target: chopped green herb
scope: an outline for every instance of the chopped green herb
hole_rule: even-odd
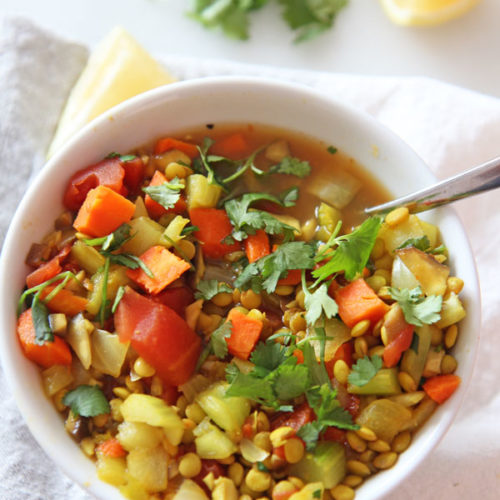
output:
[[[110,412],[110,406],[103,392],[97,385],[93,386],[87,385],[81,385],[76,388],[66,393],[62,401],[64,405],[69,406],[74,414],[86,417],[94,417],[102,414],[106,414]]]
[[[125,292],[125,288],[124,286],[120,286],[117,291],[111,310],[112,313],[114,314]]]
[[[129,154],[131,155],[122,155],[119,157],[121,162],[128,162],[133,160],[137,158],[137,156],[135,155]]]
[[[261,462],[257,462],[257,469],[262,472],[269,472],[269,469]]]
[[[173,208],[180,198],[181,193],[179,192],[185,187],[176,176],[175,178],[160,185],[154,186],[150,186],[142,188],[144,192],[150,196],[155,201],[161,205],[167,210]]]
[[[38,294],[36,294],[33,299],[31,307],[32,318],[35,331],[35,340],[36,344],[41,345],[47,342],[54,342],[54,335],[50,326],[48,315],[48,310],[44,303],[39,298]]]
[[[195,294],[195,298],[198,299],[210,300],[215,296],[220,293],[231,293],[233,291],[229,285],[225,283],[219,283],[215,278],[210,280],[202,280],[198,283],[197,287],[197,291]]]
[[[188,235],[194,232],[199,231],[199,227],[198,227],[194,225],[190,225],[185,227],[184,227],[181,232],[181,235],[184,236]]]
[[[425,252],[426,251],[430,248],[430,242],[427,236],[425,234],[424,236],[417,238],[412,238],[408,239],[401,244],[397,249],[401,249],[409,247],[413,247]]]
[[[140,258],[134,255],[126,253],[113,254],[108,252],[101,252],[101,254],[108,258],[109,258],[110,262],[121,265],[130,269],[134,269],[141,268],[149,278],[154,278],[154,274]]]
[[[333,146],[329,146],[327,149],[328,152],[333,155],[333,154],[337,153],[338,149],[337,148]]]
[[[103,326],[108,316],[108,311],[109,301],[107,297],[108,278],[109,274],[110,258],[106,257],[103,272],[102,296],[101,303],[98,313],[98,315],[101,326]]]
[[[308,161],[304,161],[294,157],[284,157],[278,164],[272,165],[269,169],[265,171],[255,168],[252,169],[256,175],[260,176],[264,176],[276,174],[294,175],[295,176],[301,178],[307,177],[311,171],[311,167]]]
[[[218,327],[217,329],[213,331],[210,337],[211,350],[219,359],[223,359],[227,356],[228,352],[228,348],[227,344],[226,339],[230,337],[232,333],[232,325],[231,321],[223,321]]]
[[[125,243],[131,239],[135,235],[130,235],[131,226],[125,223],[120,226],[113,232],[106,236],[98,238],[90,239],[85,239],[83,240],[87,245],[92,246],[101,246],[101,250],[110,252],[115,251],[121,247]]]
[[[377,355],[371,356],[373,357],[366,356],[358,360],[356,364],[352,366],[352,369],[348,377],[348,382],[352,384],[360,387],[366,385],[377,373],[382,367],[382,358]]]
[[[423,326],[423,324],[432,324],[436,322],[440,319],[440,313],[442,305],[442,297],[436,295],[424,296],[419,286],[413,289],[405,289],[389,288],[389,292],[392,298],[397,301],[403,311],[406,321],[411,324],[417,326]]]
[[[305,296],[305,305],[306,313],[305,318],[308,325],[313,325],[320,319],[323,314],[328,318],[331,318],[338,313],[338,306],[334,299],[328,294],[328,286],[326,283],[322,283],[315,291],[311,293],[307,286],[305,279],[305,271],[302,271],[302,286]]]
[[[315,490],[313,493],[313,498],[315,498],[320,499],[321,497],[321,492],[322,494],[321,490]]]

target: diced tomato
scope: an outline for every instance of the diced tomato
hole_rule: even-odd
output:
[[[360,400],[359,396],[352,394],[348,393],[346,387],[338,382],[336,379],[333,379],[333,385],[337,392],[337,398],[340,404],[345,410],[349,412],[354,419],[358,416],[360,409]]]
[[[162,399],[169,405],[174,405],[176,402],[178,398],[179,394],[177,387],[170,385],[165,385],[163,388]]]
[[[348,366],[352,368],[353,361],[352,357],[353,349],[353,345],[352,341],[343,343],[339,346],[333,358],[325,362],[325,366],[330,378],[333,378],[333,369],[335,364],[337,360],[341,360],[345,361]]]
[[[171,150],[176,149],[182,152],[188,156],[192,159],[196,158],[199,154],[199,152],[196,145],[170,137],[166,137],[161,139],[156,143],[154,152],[157,154],[161,154],[167,151]]]
[[[299,269],[292,269],[294,270],[289,270],[287,276],[278,280],[278,285],[296,285],[300,283],[301,281],[301,270]]]
[[[36,269],[27,276],[26,280],[26,284],[28,288],[36,286],[54,277],[62,271],[61,264],[71,251],[71,246],[67,245],[55,256],[50,260]]]
[[[132,346],[143,359],[155,368],[156,372],[166,384],[177,386],[187,381],[193,372],[200,353],[201,340],[182,318],[170,308],[149,298],[142,296],[130,288],[127,288],[118,306],[114,317],[115,327],[121,341],[126,342],[130,340]]]
[[[135,157],[134,159],[122,162],[121,164],[124,169],[125,173],[124,178],[124,182],[126,186],[130,191],[135,193],[138,189],[143,181],[144,175],[145,166],[141,158]]]
[[[271,422],[271,429],[273,430],[279,427],[284,426],[290,427],[297,431],[307,423],[314,421],[316,418],[314,412],[307,402],[305,402],[292,412],[283,412],[274,417]]]
[[[346,441],[346,431],[343,430],[336,427],[328,427],[324,432],[322,435],[322,439],[328,441],[335,441],[344,444]]]
[[[168,210],[159,203],[155,201],[147,194],[146,195],[144,201],[149,215],[153,218],[156,219],[167,213],[171,212],[179,214],[183,213],[186,209],[187,205],[185,199],[182,195],[176,203],[173,208],[169,209]],[[158,170],[156,170],[148,186],[159,186],[167,182],[165,175]]]
[[[106,186],[120,194],[122,190],[125,171],[119,158],[109,158],[87,167],[76,172],[69,180],[63,200],[64,206],[70,210],[75,211],[79,209],[86,197],[89,191],[100,185]]]
[[[384,348],[383,357],[384,362],[386,367],[390,368],[396,366],[400,359],[403,352],[407,350],[410,346],[412,342],[413,336],[413,325],[407,324],[394,339]]]
[[[229,352],[233,355],[243,359],[248,359],[260,336],[263,326],[262,321],[251,318],[236,309],[231,309],[226,319],[232,323],[232,332],[230,337],[226,340]]]
[[[167,288],[154,297],[155,301],[162,303],[172,309],[181,316],[184,317],[186,307],[194,301],[194,293],[188,286],[181,286],[179,287],[171,287]]]

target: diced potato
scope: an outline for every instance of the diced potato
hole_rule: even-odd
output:
[[[92,366],[100,372],[116,377],[119,376],[128,351],[129,343],[121,343],[117,335],[97,328],[92,335],[91,350],[92,348]]]
[[[167,478],[168,456],[163,446],[161,445],[154,448],[138,448],[131,450],[127,456],[127,467],[129,475],[135,479],[143,486],[145,490],[151,493],[164,490],[167,486]]]
[[[189,219],[183,217],[178,214],[168,225],[160,238],[159,243],[167,248],[171,248],[173,244],[177,243],[185,237],[181,235],[181,233],[185,226],[189,223]]]
[[[101,455],[98,455],[96,466],[98,478],[105,482],[109,483],[116,486],[120,486],[126,484],[127,480],[126,462],[125,458],[114,458]]]
[[[161,429],[139,422],[122,422],[118,427],[118,433],[116,437],[125,450],[130,451],[136,448],[154,448],[160,444],[163,437],[163,433]]]
[[[424,233],[427,237],[429,241],[431,248],[435,248],[437,246],[439,235],[439,231],[438,227],[430,223],[419,218],[418,220],[421,227]]]
[[[334,206],[336,209],[342,209],[350,203],[360,189],[362,185],[360,181],[346,171],[339,171],[327,179],[323,176],[314,177],[306,188],[309,192],[323,201]]]
[[[186,478],[182,483],[173,500],[209,500],[202,488],[193,481]]]
[[[155,427],[162,427],[170,443],[175,446],[180,443],[184,431],[184,427],[182,421],[174,409],[166,404],[162,399],[143,394],[131,394],[125,400],[121,406],[120,410],[125,421],[134,422],[142,422]]]
[[[374,431],[378,438],[390,443],[396,434],[398,434],[410,421],[412,417],[412,412],[407,408],[388,399],[377,399],[364,408],[356,420],[357,425],[365,426]]]
[[[379,231],[378,238],[380,238],[384,241],[387,251],[393,252],[407,240],[413,238],[419,238],[425,235],[424,229],[423,229],[417,216],[411,214],[408,219],[405,221],[392,228],[385,223],[383,223]]]
[[[440,328],[445,328],[464,319],[466,315],[466,312],[459,298],[456,294],[452,292],[449,297],[444,300],[442,306],[441,315],[441,319],[435,324]]]
[[[250,403],[248,399],[241,397],[227,397],[225,396],[229,383],[221,381],[213,384],[207,389],[198,395],[195,400],[209,417],[220,427],[226,431],[235,432],[240,429],[250,413]]]
[[[290,151],[289,146],[287,141],[283,140],[277,140],[269,145],[265,150],[264,154],[266,158],[272,161],[277,163],[282,161],[286,157],[290,156]]]
[[[210,423],[208,418],[206,418],[194,429],[196,450],[199,457],[203,459],[223,459],[228,458],[237,451],[237,446],[229,438],[225,433]]]
[[[211,208],[215,207],[222,193],[222,189],[216,185],[210,184],[206,176],[199,174],[192,174],[187,179],[187,184],[186,186],[188,210],[201,207],[206,208]]]
[[[129,224],[131,228],[130,234],[135,235],[121,247],[124,252],[132,253],[133,255],[140,256],[151,247],[157,244],[165,228],[160,224],[148,217],[141,216],[130,221]]]
[[[439,263],[430,255],[413,247],[396,250],[396,254],[415,277],[418,281],[425,295],[443,295],[446,290],[448,277],[450,272],[449,267]]]
[[[94,248],[86,244],[82,241],[78,239],[73,245],[71,249],[71,256],[75,259],[79,266],[90,274],[96,273],[98,269],[104,266],[105,258]]]
[[[127,474],[127,481],[125,485],[120,487],[119,489],[122,494],[126,499],[131,500],[150,500],[150,493],[146,491],[143,484],[129,474]]]
[[[74,378],[71,372],[71,368],[69,366],[61,365],[54,365],[42,371],[42,377],[44,389],[47,396],[51,397],[61,390],[69,386],[73,382]]]
[[[70,322],[67,334],[65,338],[75,352],[84,368],[88,370],[91,364],[92,360],[90,336],[94,329],[94,325],[80,314],[76,315]]]

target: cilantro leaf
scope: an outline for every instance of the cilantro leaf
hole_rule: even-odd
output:
[[[382,365],[382,358],[377,355],[371,356],[373,357],[366,356],[358,360],[356,364],[352,366],[352,370],[348,377],[348,382],[352,384],[360,387],[366,385],[377,373],[381,369]]]
[[[228,160],[226,158],[210,155],[209,157],[208,152],[209,148],[213,145],[215,141],[209,137],[205,137],[202,142],[202,145],[197,147],[201,157],[195,159],[193,163],[195,170],[201,173],[206,172],[209,184],[217,185],[227,193],[227,189],[223,182],[212,167],[212,162],[224,161]]]
[[[338,12],[347,5],[348,0],[279,0],[284,7],[283,17],[290,27],[294,30],[298,30],[298,34],[294,41],[297,43],[311,39],[330,28]]]
[[[31,311],[33,323],[35,331],[35,343],[42,346],[45,342],[54,342],[54,335],[50,326],[48,315],[48,310],[44,303],[39,298],[37,293],[33,298],[31,306]]]
[[[323,314],[330,319],[338,313],[338,306],[334,299],[328,294],[328,286],[326,283],[322,283],[315,291],[311,293],[308,288],[305,279],[305,273],[303,270],[302,275],[302,286],[305,296],[305,305],[306,313],[305,317],[307,324],[314,325],[320,318]]]
[[[185,227],[184,227],[181,232],[181,235],[184,236],[188,235],[194,232],[199,231],[199,227],[194,225],[189,225]]]
[[[231,384],[226,392],[226,396],[242,396],[262,404],[273,405],[276,400],[276,398],[270,381],[264,378],[259,378],[251,374],[244,374],[238,370],[231,382]]]
[[[283,234],[287,240],[293,239],[293,235],[295,230],[292,226],[285,224],[269,213],[261,210],[249,210],[252,203],[263,200],[270,201],[281,206],[289,207],[294,205],[297,198],[297,188],[291,188],[294,190],[288,190],[283,194],[283,198],[264,193],[249,193],[245,194],[239,199],[233,199],[225,202],[224,207],[231,222],[234,228],[231,236],[234,240],[241,241],[245,239],[249,234],[255,234],[256,230],[263,229],[269,234]]]
[[[125,288],[122,284],[118,289],[116,294],[115,299],[111,308],[111,312],[114,314],[115,313],[119,303],[123,297],[123,296],[125,292]]]
[[[74,414],[86,417],[94,417],[102,414],[106,414],[110,412],[110,406],[103,392],[97,385],[93,386],[87,385],[81,385],[65,394],[62,401],[64,405],[69,406]]]
[[[176,176],[175,178],[160,185],[148,186],[141,189],[155,201],[161,205],[167,210],[173,208],[180,198],[181,193],[179,192],[185,187]]]
[[[109,258],[111,263],[115,263],[123,266],[133,270],[134,269],[141,268],[149,278],[154,278],[154,274],[140,258],[132,254],[124,253],[114,254],[106,252],[101,252],[104,256]]]
[[[308,367],[302,364],[297,364],[293,365],[289,363],[280,365],[271,375],[270,378],[272,381],[277,398],[281,400],[290,400],[303,394],[310,385],[311,381],[311,377]]]
[[[338,152],[336,151],[338,151],[336,147],[330,145],[327,149],[328,152],[333,155],[334,154]]]
[[[264,176],[276,174],[294,175],[295,176],[301,178],[307,177],[311,171],[311,166],[308,161],[304,161],[294,157],[285,157],[277,164],[271,166],[268,170],[264,171],[256,168],[252,169],[256,175],[260,176]]]
[[[306,448],[309,452],[314,449],[318,440],[323,427],[321,423],[317,421],[313,421],[305,424],[297,431],[297,436],[301,438],[305,442]]]
[[[320,281],[326,280],[333,274],[340,271],[344,271],[346,279],[353,280],[357,274],[361,273],[367,263],[375,242],[381,223],[381,219],[377,217],[371,217],[366,220],[355,230],[350,234],[334,237],[333,240],[328,242],[326,246],[338,245],[327,262],[321,267],[313,271],[312,275]],[[316,259],[318,262],[326,259],[323,253],[318,255]]]
[[[217,329],[213,331],[210,337],[210,341],[211,349],[216,356],[220,359],[226,358],[228,352],[228,348],[227,344],[226,339],[230,337],[232,333],[232,325],[231,321],[223,321],[218,327]]]
[[[330,384],[330,379],[324,364],[318,362],[314,349],[310,343],[311,342],[306,342],[301,345],[301,349],[304,355],[304,364],[309,368],[311,375],[313,383],[316,385]]]
[[[85,243],[90,246],[101,246],[101,250],[111,252],[116,250],[120,248],[123,244],[131,239],[135,235],[130,235],[131,226],[125,223],[120,226],[113,232],[103,237],[91,239],[84,239]]]
[[[250,356],[250,361],[260,368],[265,369],[268,373],[278,368],[286,360],[286,350],[279,343],[273,342],[259,342]]]
[[[229,285],[225,283],[219,283],[215,278],[210,280],[201,280],[197,286],[197,290],[195,294],[195,298],[198,299],[210,300],[219,293],[231,293],[233,291]]]
[[[424,236],[417,238],[410,238],[403,242],[397,249],[401,249],[409,247],[414,247],[420,250],[425,252],[426,251],[431,247],[430,242],[427,236],[425,234]]]
[[[296,269],[311,269],[314,265],[314,246],[305,242],[289,242],[281,245],[272,253],[246,266],[236,280],[234,284],[236,288],[245,290],[251,287],[254,291],[259,292],[263,289],[270,293],[274,292],[276,288],[278,280],[286,276],[289,270]]]
[[[436,322],[440,319],[440,313],[442,306],[442,297],[436,295],[424,296],[419,286],[413,289],[403,289],[389,288],[389,292],[392,298],[397,301],[403,311],[406,322],[418,326],[423,326],[423,324],[432,324]]]

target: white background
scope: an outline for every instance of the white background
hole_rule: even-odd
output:
[[[299,45],[292,45],[293,34],[280,18],[280,9],[277,0],[252,16],[251,40],[244,42],[228,39],[219,32],[207,30],[188,18],[186,14],[192,4],[192,0],[0,0],[0,14],[24,14],[60,34],[93,46],[115,25],[121,24],[137,38],[150,52],[221,59],[297,68],[356,74],[428,76],[495,96],[500,97],[500,0],[484,0],[466,16],[437,27],[404,28],[393,25],[384,14],[377,0],[350,0],[349,5],[338,15],[333,29],[315,40]]]

